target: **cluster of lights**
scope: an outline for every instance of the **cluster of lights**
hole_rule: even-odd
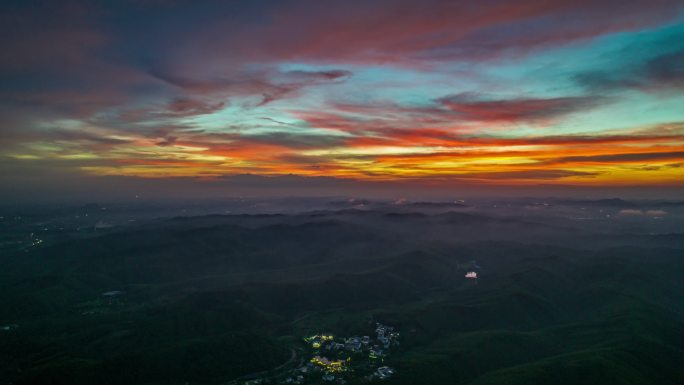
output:
[[[319,349],[322,345],[323,342],[331,342],[335,339],[333,335],[314,335],[309,337],[305,337],[304,340],[306,343],[310,343],[313,348],[315,349]]]
[[[348,357],[347,360],[330,360],[325,357],[315,356],[309,361],[312,363],[319,366],[323,367],[326,371],[330,373],[334,373],[341,372],[345,370],[345,364],[352,360]]]

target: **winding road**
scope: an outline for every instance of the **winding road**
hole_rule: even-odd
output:
[[[245,380],[245,381],[253,379],[267,375],[270,372],[275,372],[291,364],[297,357],[297,352],[295,348],[290,348],[291,354],[288,360],[284,363],[273,368],[256,372],[250,373],[239,377],[225,384],[230,385],[237,383],[236,382]]]

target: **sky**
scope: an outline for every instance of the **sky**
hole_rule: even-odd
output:
[[[510,1],[373,0],[184,1],[180,0],[62,1],[32,1],[4,2],[0,7],[0,175],[5,195],[90,193],[114,190],[129,194],[155,189],[194,194],[203,189],[217,195],[240,191],[245,186],[295,194],[334,191],[342,186],[379,186],[385,191],[471,188],[498,189],[508,186],[571,188],[650,188],[654,190],[684,187],[684,3],[677,0],[622,1],[548,0]]]

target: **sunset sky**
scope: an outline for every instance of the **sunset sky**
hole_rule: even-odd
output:
[[[159,180],[168,179],[205,183],[236,175],[326,177],[360,181],[497,185],[668,186],[684,184],[684,4],[681,0],[619,1],[550,0],[512,1],[355,1],[187,1],[142,0],[109,2],[23,1],[1,5],[0,114],[0,157],[2,178],[16,185],[103,178]]]

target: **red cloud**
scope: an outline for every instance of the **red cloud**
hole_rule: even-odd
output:
[[[578,111],[591,108],[604,102],[604,98],[589,97],[530,98],[507,99],[493,100],[479,100],[463,94],[438,99],[440,103],[459,114],[462,119],[471,121],[494,122],[526,122],[552,119]]]
[[[201,40],[202,44],[187,45],[178,50],[178,59],[191,67],[198,64],[193,62],[193,57],[211,57],[213,62],[221,62],[225,67],[236,68],[249,62],[297,61],[347,63],[391,63],[403,65],[415,64],[424,60],[454,59],[465,60],[496,56],[514,51],[525,52],[533,48],[560,44],[610,33],[637,29],[673,19],[682,3],[675,0],[635,1],[533,0],[515,2],[500,0],[481,2],[460,2],[444,0],[379,0],[361,3],[352,1],[312,1],[289,3],[266,10],[270,23],[220,23],[206,26],[191,40]]]

